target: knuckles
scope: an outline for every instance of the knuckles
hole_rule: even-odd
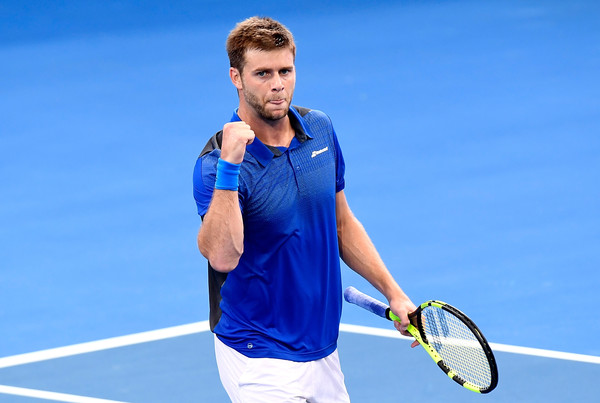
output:
[[[223,135],[229,137],[243,139],[248,140],[253,139],[255,135],[250,126],[241,120],[240,122],[231,122],[224,125],[223,130]]]
[[[224,125],[223,130],[223,136],[221,150],[221,158],[229,162],[238,164],[243,161],[246,146],[254,141],[255,135],[250,126],[246,123],[242,121],[237,122],[231,122]]]

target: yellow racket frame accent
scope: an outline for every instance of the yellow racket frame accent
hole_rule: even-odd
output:
[[[424,341],[421,334],[413,320],[416,320],[418,309],[423,309],[429,306],[434,306],[440,308],[448,304],[438,301],[429,301],[422,304],[414,313],[409,316],[409,320],[411,320],[407,327],[407,331],[414,337],[430,356],[437,365],[446,373],[449,378],[454,380],[456,374],[454,371],[450,370],[443,364],[443,360],[439,353],[429,344]],[[480,388],[468,381],[464,381],[462,384],[463,387],[476,393],[481,393]],[[388,314],[389,314],[390,319],[402,323],[399,317],[389,310]]]

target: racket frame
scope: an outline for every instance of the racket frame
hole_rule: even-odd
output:
[[[409,323],[406,330],[414,337],[447,376],[465,388],[474,392],[483,394],[491,392],[497,385],[498,379],[497,367],[493,353],[487,341],[477,326],[466,315],[456,308],[442,301],[430,300],[420,305],[417,310],[409,314]],[[489,386],[483,389],[470,382],[463,379],[444,363],[443,359],[433,346],[430,345],[424,331],[421,316],[421,312],[426,308],[432,306],[447,311],[465,324],[472,332],[481,346],[489,363],[492,378]],[[399,322],[401,322],[400,318],[393,313],[388,306],[385,313],[387,319]]]

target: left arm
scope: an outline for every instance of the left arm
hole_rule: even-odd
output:
[[[401,325],[394,321],[394,325],[403,335],[411,336],[406,330],[408,323],[408,313],[413,312],[416,307],[394,279],[385,265],[363,226],[353,214],[347,202],[344,192],[340,190],[336,195],[336,209],[337,229],[340,255],[343,261],[352,269],[367,280],[387,298],[392,312],[401,318]]]

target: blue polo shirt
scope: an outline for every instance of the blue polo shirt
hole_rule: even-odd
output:
[[[209,286],[211,309],[211,328],[224,343],[247,356],[277,358],[298,361],[309,361],[325,357],[336,350],[342,304],[341,276],[335,210],[336,193],[344,188],[344,160],[330,119],[322,112],[292,106],[288,115],[296,134],[288,149],[269,147],[257,139],[247,147],[239,179],[239,199],[244,225],[244,251],[236,268],[228,274],[216,272],[209,266]],[[222,131],[211,138],[197,161],[194,172],[194,195],[200,216],[204,216],[208,210],[215,182],[217,161],[219,157]],[[241,120],[235,112],[232,121]]]

